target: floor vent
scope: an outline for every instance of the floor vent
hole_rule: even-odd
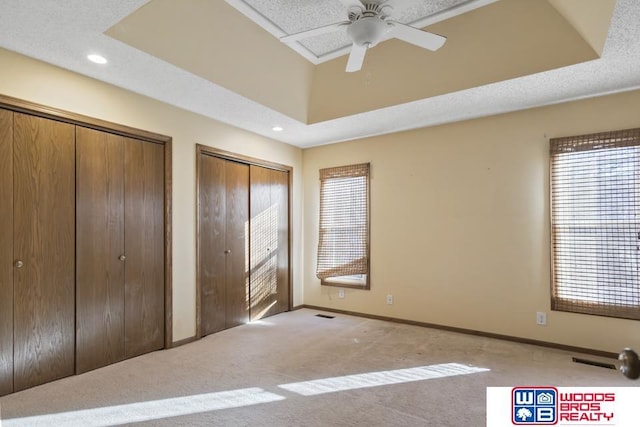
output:
[[[586,359],[583,359],[574,357],[572,358],[573,362],[578,363],[594,366],[603,368],[616,370],[617,369],[615,365],[613,364],[600,362]]]
[[[326,318],[328,319],[332,319],[336,317],[334,316],[322,314],[316,314],[316,317]]]

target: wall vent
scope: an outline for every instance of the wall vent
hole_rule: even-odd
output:
[[[573,362],[578,363],[594,366],[603,368],[616,370],[617,369],[615,365],[610,363],[606,363],[602,362],[579,358],[573,357],[572,360]]]
[[[317,314],[314,316],[318,317],[330,319],[332,319],[336,316],[327,315],[323,314]]]

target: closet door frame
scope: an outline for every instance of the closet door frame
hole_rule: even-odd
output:
[[[96,130],[158,144],[164,146],[164,327],[165,331],[164,338],[164,348],[168,349],[173,346],[172,322],[172,138],[168,136],[126,126],[39,104],[0,94],[0,108],[15,112],[22,113]]]
[[[199,339],[203,336],[202,332],[201,321],[202,316],[201,312],[202,308],[201,295],[201,282],[200,271],[201,267],[200,252],[200,208],[199,204],[201,187],[200,178],[201,160],[203,156],[212,156],[249,165],[253,165],[285,172],[288,174],[288,210],[287,214],[288,240],[288,252],[287,256],[288,268],[288,290],[289,296],[288,309],[290,312],[293,308],[293,294],[292,265],[291,261],[292,255],[291,251],[292,233],[292,210],[291,195],[293,175],[293,167],[231,152],[200,144],[196,144],[196,256],[196,334],[195,339]]]

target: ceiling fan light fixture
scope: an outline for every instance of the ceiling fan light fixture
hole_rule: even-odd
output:
[[[389,29],[388,25],[382,19],[375,17],[363,17],[351,23],[347,28],[347,32],[349,36],[353,41],[355,43],[361,46],[373,47],[381,40],[383,36]]]
[[[368,49],[377,45],[380,41],[395,38],[428,50],[434,51],[440,48],[446,42],[446,37],[425,31],[415,27],[393,20],[390,14],[392,7],[387,4],[387,0],[352,0],[357,1],[358,5],[351,8],[348,12],[348,21],[343,21],[287,35],[281,38],[284,43],[298,42],[303,39],[329,33],[346,26],[346,32],[352,43],[345,70],[347,72],[355,72],[361,70]]]

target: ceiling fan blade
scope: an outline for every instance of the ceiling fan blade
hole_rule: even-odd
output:
[[[367,50],[367,46],[363,45],[359,45],[355,43],[353,43],[346,67],[346,72],[352,72],[359,71],[362,67]]]
[[[393,25],[389,35],[404,41],[429,50],[434,51],[440,48],[445,43],[446,37],[432,33],[394,21],[386,21]]]
[[[328,33],[334,31],[339,28],[350,24],[350,21],[343,21],[312,29],[300,32],[285,36],[280,38],[281,41],[287,43],[310,37]]]

